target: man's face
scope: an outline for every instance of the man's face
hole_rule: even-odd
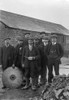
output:
[[[10,40],[8,39],[9,40],[5,40],[5,46],[8,46],[10,44]]]
[[[22,41],[18,41],[18,44],[22,44],[24,42]]]
[[[29,50],[32,50],[33,46],[33,40],[28,40]]]
[[[38,39],[34,39],[34,44],[36,44],[40,41]]]
[[[43,44],[46,46],[48,44],[48,40],[42,39]]]
[[[57,41],[57,39],[58,38],[55,37],[51,38],[51,42],[54,43],[58,42]]]
[[[29,37],[30,34],[26,34],[25,37],[25,38]]]
[[[31,51],[33,48],[33,44],[31,43],[29,43],[29,50]]]

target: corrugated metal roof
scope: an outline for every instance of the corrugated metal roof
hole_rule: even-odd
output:
[[[0,10],[0,21],[1,21],[7,25],[8,26],[14,28],[22,29],[34,31],[42,32],[43,31],[49,33],[61,33],[67,35],[69,34],[69,30],[62,26],[63,25],[52,23],[50,22],[37,19],[25,16],[12,13],[6,11]]]

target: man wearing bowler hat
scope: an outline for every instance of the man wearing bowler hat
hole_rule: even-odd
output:
[[[58,43],[57,42],[57,35],[53,34],[52,36],[51,34],[51,44],[47,45],[47,46],[46,50],[48,59],[48,72],[49,70],[48,75],[48,82],[51,83],[52,82],[53,74],[53,68],[54,66],[55,75],[59,75],[59,64],[61,63],[60,60],[63,55],[63,50],[62,46]]]

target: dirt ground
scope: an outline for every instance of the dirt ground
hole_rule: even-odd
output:
[[[32,98],[37,98],[35,97],[39,98],[42,90],[44,88],[40,88],[36,91],[32,91],[31,89],[25,90],[17,89],[13,89],[6,91],[0,96],[0,100],[31,100]],[[37,99],[35,99],[35,100],[36,100]]]
[[[31,88],[27,90],[18,89],[14,89],[6,90],[2,89],[2,79],[1,81],[2,77],[2,72],[0,69],[0,100],[33,100],[30,98],[34,97],[34,100],[40,100],[35,97],[40,97],[42,91],[44,87],[41,87],[36,90],[38,91],[32,91]],[[67,58],[63,57],[61,60],[62,64],[60,66],[60,74],[64,74],[68,75],[69,73],[69,58]]]

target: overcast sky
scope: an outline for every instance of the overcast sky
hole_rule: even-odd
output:
[[[23,15],[24,15],[40,19],[47,21],[54,22],[62,25],[69,29],[69,0],[0,0],[0,9],[3,10],[4,10],[16,13]]]

